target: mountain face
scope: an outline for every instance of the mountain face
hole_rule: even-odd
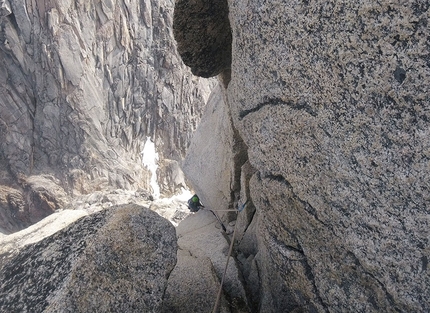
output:
[[[0,231],[16,231],[63,207],[86,199],[106,205],[105,189],[139,190],[150,188],[150,173],[142,164],[142,147],[150,136],[160,156],[158,177],[166,194],[181,184],[179,165],[208,209],[223,210],[217,213],[229,228],[224,238],[235,241],[232,267],[240,269],[226,280],[241,297],[239,306],[252,312],[426,312],[430,310],[429,246],[430,78],[429,2],[420,0],[404,2],[382,1],[251,1],[235,0],[221,1],[177,0],[175,10],[173,1],[59,1],[0,1],[0,94]],[[173,229],[153,214],[150,222],[129,222],[134,218],[143,220],[142,208],[130,207],[122,214],[118,207],[91,215],[34,245],[29,246],[0,267],[3,294],[22,295],[19,277],[8,277],[14,268],[32,268],[23,275],[33,287],[37,276],[48,289],[58,278],[65,293],[43,293],[41,312],[50,305],[53,311],[66,311],[66,303],[93,308],[91,299],[83,297],[79,276],[92,287],[90,296],[97,295],[98,272],[87,271],[107,260],[111,262],[112,276],[100,276],[110,280],[127,276],[126,285],[136,277],[145,278],[140,256],[162,256],[147,267],[154,281],[154,289],[129,289],[125,294],[110,291],[112,286],[106,283],[106,293],[119,297],[158,291],[146,304],[127,300],[118,302],[124,305],[136,304],[136,311],[184,309],[181,301],[191,301],[184,290],[193,292],[192,274],[213,293],[219,286],[228,245],[215,243],[216,221],[206,210],[191,216],[179,240],[171,237]],[[45,269],[59,269],[50,279],[36,275],[51,251],[55,251]],[[224,288],[221,310],[237,312],[228,302],[236,296]],[[210,309],[214,297],[203,293],[198,295]],[[212,225],[213,236],[196,223],[200,220]],[[203,77],[218,76],[219,84],[193,76],[191,72]],[[177,267],[173,270],[176,243],[180,247]],[[4,297],[3,307],[13,306],[13,299]],[[150,241],[155,255],[141,247]],[[187,289],[175,288],[183,276]],[[84,232],[85,243],[72,242]],[[133,246],[127,247],[129,238],[140,238]],[[148,233],[145,225],[158,224]],[[235,285],[239,275],[243,290]],[[202,267],[193,273],[191,264]],[[122,263],[121,253],[130,255]],[[144,251],[136,257],[134,248]],[[165,279],[171,273],[170,285]]]
[[[429,188],[430,76],[429,3],[425,1],[394,3],[390,1],[298,1],[243,1],[229,0],[228,5],[232,41],[224,45],[225,51],[232,51],[231,65],[222,68],[223,83],[211,110],[207,110],[197,131],[185,162],[185,172],[206,203],[226,203],[233,207],[245,208],[238,216],[240,238],[237,243],[238,260],[241,264],[251,303],[256,312],[425,312],[430,309],[429,237],[430,195]],[[188,50],[200,56],[189,59],[187,55],[183,59],[197,74],[212,65],[213,57],[203,61],[207,47],[203,49],[198,38],[208,35],[206,29],[194,29],[194,39],[179,21],[174,20],[175,32],[184,32]],[[206,16],[193,13],[199,2],[184,1],[181,15],[191,19],[194,25],[205,24]],[[229,120],[219,138],[207,138],[208,129],[215,129]],[[207,160],[207,150],[215,151],[207,163],[198,160]],[[213,42],[225,34],[213,34]],[[205,150],[198,149],[204,141]]]
[[[0,229],[6,233],[18,230],[61,208],[75,197],[106,189],[150,189],[150,173],[142,164],[142,150],[148,137],[154,142],[159,158],[158,178],[163,194],[171,194],[181,185],[179,165],[199,120],[213,82],[193,76],[178,56],[172,29],[174,1],[69,1],[65,0],[45,1],[28,1],[4,0],[0,5]]]

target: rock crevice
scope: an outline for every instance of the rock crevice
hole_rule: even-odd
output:
[[[263,108],[263,107],[270,106],[288,106],[296,110],[303,110],[308,113],[313,117],[317,117],[317,113],[313,111],[313,110],[310,105],[304,103],[302,104],[296,104],[284,101],[284,100],[278,98],[274,98],[272,99],[268,99],[256,106],[255,108],[249,109],[239,112],[238,117],[239,121],[245,118],[250,114],[257,112]]]

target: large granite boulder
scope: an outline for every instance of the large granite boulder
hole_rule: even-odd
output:
[[[124,205],[110,208],[80,219],[66,228],[39,242],[25,246],[16,256],[6,261],[0,270],[0,311],[7,312],[160,312],[168,277],[176,263],[176,234],[173,225],[153,211],[137,205]]]
[[[193,74],[203,77],[213,77],[226,70],[230,70],[231,58],[232,35],[228,15],[228,0],[213,1],[197,0],[193,1],[187,0],[178,0],[175,2],[173,28],[174,35],[178,44],[177,49],[181,56],[185,64],[191,68]]]
[[[17,254],[26,246],[40,241],[45,238],[50,236],[82,217],[89,214],[86,210],[75,209],[71,210],[64,210],[56,212],[52,214],[40,221],[22,230],[9,235],[0,234],[0,267],[10,258]]]
[[[243,179],[242,189],[247,189],[256,211],[240,242],[239,255],[244,265],[244,274],[254,298],[254,310],[264,312],[289,312],[293,311],[330,312],[425,312],[430,309],[429,240],[430,193],[428,183],[429,174],[430,90],[428,3],[421,1],[394,3],[390,1],[305,1],[294,3],[279,1],[252,2],[231,0],[229,4],[229,14],[232,31],[232,54],[231,79],[225,92],[233,123],[246,145],[250,164],[256,171],[251,180]],[[207,173],[222,170],[222,163],[212,163]]]

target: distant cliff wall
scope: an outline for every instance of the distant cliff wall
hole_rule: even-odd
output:
[[[210,91],[212,83],[192,75],[190,70],[184,66],[177,53],[172,30],[174,0],[116,1],[70,1],[64,0],[42,1],[4,0],[0,6],[0,186],[0,213],[3,218],[0,230],[11,231],[27,225],[57,209],[70,197],[110,188],[149,189],[150,174],[142,165],[141,152],[148,136],[154,142],[160,159],[158,176],[163,192],[172,193],[171,182],[177,181],[179,162],[183,157]]]
[[[430,78],[429,3],[425,1],[396,2],[388,1],[306,1],[296,2],[274,1],[243,1],[229,0],[228,4],[232,41],[223,48],[232,51],[231,64],[211,74],[219,74],[224,86],[224,100],[217,105],[227,107],[233,123],[229,127],[242,137],[250,163],[234,163],[230,168],[241,166],[242,174],[226,179],[235,183],[227,203],[237,200],[237,182],[243,202],[249,201],[238,218],[240,234],[236,250],[254,310],[260,312],[427,312],[430,308],[429,230],[430,202]],[[225,195],[226,177],[211,175],[225,170],[222,157],[220,162],[213,162],[200,172],[186,171],[191,180],[206,177],[208,189],[202,190],[209,203],[216,203],[220,192]],[[213,58],[209,58],[206,65],[201,65],[205,55],[199,40],[205,33],[204,29],[195,31],[195,42],[188,35],[189,50],[200,55],[187,63],[196,73],[212,65]],[[219,117],[217,110],[205,112],[205,122],[214,123]],[[182,6],[182,16],[200,6],[194,3],[188,7]],[[191,14],[194,25],[205,20],[205,16]],[[228,146],[223,148],[229,156],[234,146]],[[190,151],[190,157],[199,158],[197,150]],[[214,38],[223,38],[221,33]]]

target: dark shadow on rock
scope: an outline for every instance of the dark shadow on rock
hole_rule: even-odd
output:
[[[203,77],[212,77],[231,67],[231,49],[232,37],[230,25],[228,17],[228,4],[226,0],[218,1],[200,1],[178,0],[175,5],[173,25],[174,36],[178,45],[177,49],[184,63],[191,68],[193,74]]]

